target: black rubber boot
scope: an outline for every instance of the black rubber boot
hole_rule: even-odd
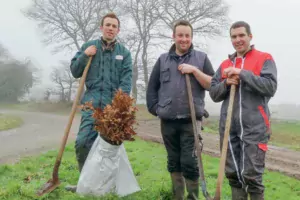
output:
[[[194,181],[186,179],[186,185],[188,193],[187,200],[198,200],[199,194],[199,181],[198,179]]]
[[[77,189],[77,185],[67,185],[65,188],[65,190],[71,192],[75,193]]]
[[[67,185],[65,188],[66,191],[69,191],[75,193],[77,189],[77,185]],[[78,168],[79,172],[81,172],[83,167],[84,163],[78,163]]]
[[[184,198],[184,192],[185,186],[184,179],[182,175],[182,173],[178,172],[173,172],[175,173],[171,173],[172,187],[173,196],[172,199],[175,200],[183,200]]]
[[[245,190],[242,188],[231,187],[232,195],[232,200],[246,200],[249,198],[247,198],[248,196]]]

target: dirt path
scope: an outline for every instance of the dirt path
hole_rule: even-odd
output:
[[[11,163],[16,161],[21,157],[28,155],[36,155],[42,152],[45,152],[51,149],[57,149],[60,144],[68,118],[67,116],[56,115],[43,113],[37,113],[14,111],[0,111],[3,112],[8,112],[12,114],[16,114],[24,119],[24,126],[19,128],[6,131],[0,131],[0,164],[7,163]],[[287,175],[300,179],[300,152],[293,151],[278,147],[270,146],[267,155],[266,167],[271,170],[278,171]],[[143,138],[163,143],[162,142],[160,134],[159,120],[151,120],[149,121],[143,121],[139,122],[139,126],[137,128],[138,135]],[[219,156],[219,140],[217,135],[208,134],[202,133],[204,145],[204,153],[214,156]],[[80,116],[76,116],[73,123],[69,138],[69,142],[74,140],[77,132],[80,120]]]
[[[267,153],[266,160],[266,166],[269,170],[276,171],[286,174],[286,175],[300,179],[300,152],[290,150],[273,146],[269,146],[269,149]],[[162,138],[161,140],[159,121],[157,120],[148,121],[140,122],[137,131],[141,135],[146,139],[162,143]],[[219,139],[217,135],[202,133],[203,140],[204,146],[204,153],[214,156],[220,156],[219,147]]]
[[[55,115],[42,113],[14,111],[0,111],[1,113],[8,112],[19,116],[21,116],[25,124],[18,128],[5,131],[0,131],[0,164],[7,163],[12,163],[16,161],[21,157],[28,155],[34,155],[54,149],[59,147],[68,120],[68,116]],[[74,140],[78,127],[80,118],[77,116],[74,120],[72,128],[69,137],[70,141]]]

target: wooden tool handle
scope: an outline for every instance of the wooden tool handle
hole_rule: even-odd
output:
[[[225,169],[226,160],[228,145],[230,132],[232,115],[234,100],[236,91],[236,87],[235,85],[231,85],[230,92],[229,104],[228,106],[226,122],[224,137],[223,142],[221,156],[219,170],[217,182],[216,192],[215,195],[214,200],[220,200],[221,196],[222,184],[223,184]]]
[[[70,112],[68,123],[65,129],[64,135],[62,141],[56,160],[53,171],[53,178],[57,177],[58,179],[58,171],[66,144],[72,124],[74,117],[76,113],[78,103],[80,100],[80,99],[84,86],[88,71],[90,67],[92,59],[90,56],[87,64],[83,72],[83,74],[80,80],[80,82],[75,99],[73,102],[71,113]]]
[[[198,136],[199,131],[198,129],[196,115],[193,97],[192,92],[191,84],[189,74],[185,74],[188,97],[190,109],[190,113],[191,115],[193,128],[195,143],[196,153],[197,151],[198,163],[199,173],[201,182],[202,192],[206,199],[211,199],[207,191],[205,177],[204,172],[202,159],[201,152],[202,151],[200,145],[199,134]]]

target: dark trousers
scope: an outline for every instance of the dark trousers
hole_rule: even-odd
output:
[[[225,173],[230,185],[237,188],[243,188],[249,193],[263,193],[264,191],[263,179],[262,179],[265,167],[265,157],[267,149],[267,145],[269,136],[267,133],[251,132],[253,133],[244,132],[242,137],[240,130],[237,126],[233,126],[231,131],[227,154],[226,163]],[[221,134],[221,146],[223,141],[223,134]]]
[[[76,158],[78,163],[79,170],[80,172],[82,168],[88,155],[91,148],[98,135],[98,133],[94,128],[94,120],[92,116],[92,112],[90,111],[84,111],[80,112],[82,113],[81,121],[78,134],[76,138],[75,145]]]
[[[199,177],[199,171],[197,163],[197,158],[194,152],[194,141],[193,126],[191,120],[161,120],[161,131],[164,143],[168,156],[168,161],[167,168],[170,173],[177,172],[182,172],[185,178],[191,180],[197,180]]]

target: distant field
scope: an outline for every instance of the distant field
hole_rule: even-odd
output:
[[[54,113],[59,114],[66,115],[70,114],[72,106],[72,103],[53,103],[49,102],[51,103],[30,103],[10,104],[0,104],[0,109],[6,109],[19,110],[33,112],[41,112]],[[143,120],[151,119],[155,119],[155,117],[150,114],[149,113],[145,105],[137,105],[138,110],[137,114],[137,118]]]
[[[33,112],[45,112],[61,114],[69,114],[71,110],[72,106],[72,103],[54,103],[48,102],[50,103],[28,103],[10,104],[0,104],[0,109],[9,109],[26,111]]]
[[[300,151],[300,121],[296,121],[290,120],[291,121],[283,120],[272,120],[271,126],[272,128],[272,133],[270,141],[271,144],[278,146],[286,147],[292,149]],[[204,125],[204,132],[215,134],[219,134],[218,128],[218,124],[219,122],[217,117],[211,117],[209,118],[204,120],[203,127]]]

